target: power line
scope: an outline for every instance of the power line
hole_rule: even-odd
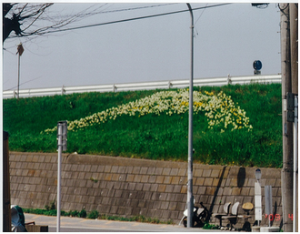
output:
[[[35,80],[42,78],[41,76],[36,78],[35,78],[27,81],[20,84],[20,86],[27,83],[32,81]],[[8,91],[18,87],[19,86],[15,86],[6,90],[3,91]],[[7,82],[6,80],[5,84]]]
[[[201,13],[195,23],[195,25],[196,25],[199,19],[200,19],[204,12],[206,8],[201,12]],[[206,5],[207,7],[207,4]]]
[[[5,48],[3,48],[3,50],[13,55],[14,55],[16,54],[10,51]],[[13,47],[15,47],[14,45]]]
[[[105,22],[103,23],[93,24],[81,26],[70,28],[62,29],[51,31],[44,32],[40,33],[30,34],[26,36],[39,35],[43,35],[52,33],[68,31],[72,30],[88,28],[93,27],[102,26],[112,24],[127,22],[137,20],[156,17],[169,15],[174,14],[183,13],[189,11],[188,9],[186,10],[185,10],[170,12],[152,15],[150,15],[138,17],[126,19],[114,21]],[[223,6],[228,5],[231,3],[226,3],[224,4],[218,4],[202,7],[200,7],[192,9],[193,11],[203,9],[209,8]]]
[[[152,8],[156,7],[165,6],[177,4],[179,3],[170,3],[168,4],[162,4],[154,5],[139,7],[128,8],[124,9],[114,10],[108,11],[104,11],[100,12],[101,14],[104,13],[112,13],[126,11],[135,10],[148,8]],[[97,12],[93,14],[98,14]]]
[[[94,12],[89,12],[85,14],[81,15],[83,14],[79,15],[82,17],[83,16],[91,16],[100,14],[113,13],[127,11],[137,10],[149,8],[153,8],[157,7],[173,5],[177,4],[179,3],[170,3],[168,4],[161,4],[146,6],[138,7],[134,7],[122,9],[111,10],[107,11],[95,11],[94,9]],[[107,5],[106,3],[105,5]],[[45,17],[44,18],[45,20]]]

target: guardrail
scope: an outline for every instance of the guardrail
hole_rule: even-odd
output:
[[[162,81],[151,82],[129,83],[122,84],[100,85],[87,86],[67,87],[47,88],[33,89],[29,89],[19,90],[19,97],[45,96],[60,95],[76,93],[91,92],[111,92],[135,90],[163,89],[176,88],[183,88],[189,86],[189,79],[184,80]],[[253,82],[264,83],[281,83],[281,75],[261,75],[249,76],[231,77],[229,74],[227,77],[211,78],[198,79],[194,79],[194,86],[219,86],[231,84],[244,84]],[[17,97],[17,90],[10,90],[6,91],[3,91],[3,98],[10,98]]]

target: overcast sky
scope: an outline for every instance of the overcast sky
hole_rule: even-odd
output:
[[[191,20],[189,12],[180,13],[88,28],[55,33],[33,38],[21,38],[7,39],[3,45],[3,90],[16,89],[18,77],[18,63],[17,46],[21,41],[25,50],[21,57],[20,72],[20,89],[72,86],[77,86],[126,83],[134,82],[190,79],[190,28]],[[195,26],[194,49],[194,78],[224,77],[228,75],[234,76],[253,75],[253,61],[259,59],[262,63],[261,75],[276,74],[281,73],[280,52],[280,16],[277,4],[271,2],[265,10],[252,7],[251,3],[235,4],[202,9],[194,11]],[[79,25],[88,25],[133,18],[137,17],[184,10],[188,9],[185,3],[168,4],[152,3],[148,4],[138,3],[125,4],[115,3],[105,4],[94,4],[94,9],[99,8],[103,13],[67,26],[71,28]],[[65,4],[56,3],[48,10],[54,13],[71,14],[87,8],[90,4],[69,3]],[[211,6],[217,3],[191,3],[192,8]],[[151,6],[134,10],[128,8]]]

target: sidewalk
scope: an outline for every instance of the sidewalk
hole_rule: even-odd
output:
[[[73,231],[82,232],[219,232],[222,230],[210,230],[199,228],[184,228],[183,226],[166,224],[153,224],[137,222],[128,222],[105,220],[95,220],[82,218],[68,217],[61,217],[60,220],[61,225],[60,226],[62,232],[75,232]],[[57,217],[32,214],[25,213],[25,222],[30,222],[34,220],[36,225],[47,225],[49,228],[49,232],[55,232],[57,223]]]

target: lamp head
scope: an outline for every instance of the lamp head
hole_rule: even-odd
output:
[[[255,174],[256,179],[259,180],[261,179],[261,170],[260,169],[256,169]]]

